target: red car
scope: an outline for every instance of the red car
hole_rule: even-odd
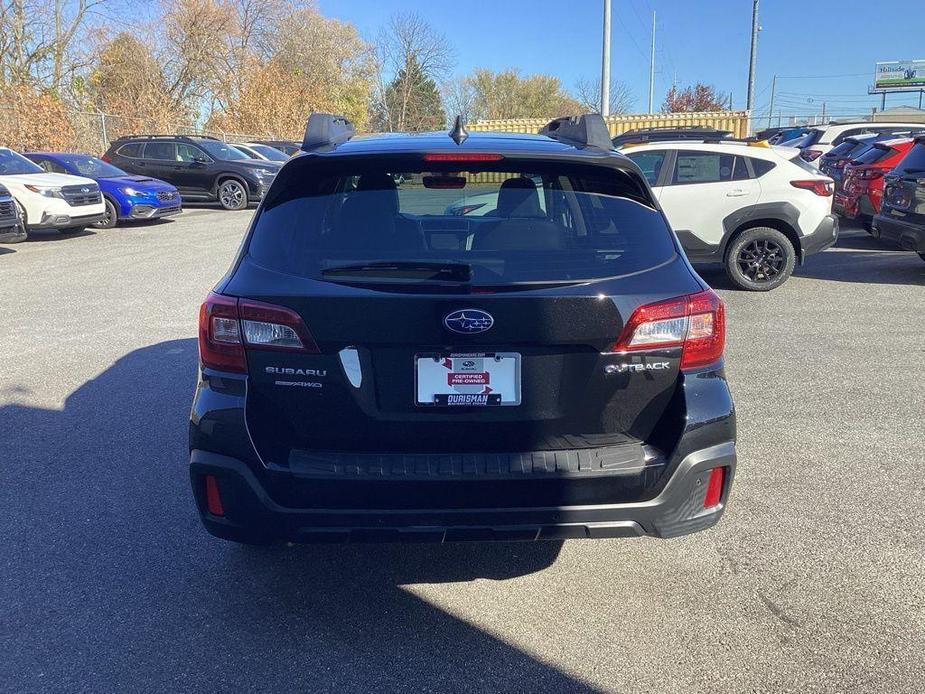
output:
[[[845,168],[842,190],[835,195],[833,206],[836,212],[852,219],[860,217],[869,222],[880,210],[884,184],[884,176],[898,164],[913,146],[914,139],[904,137],[877,142]]]

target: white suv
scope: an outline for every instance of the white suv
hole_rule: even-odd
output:
[[[26,230],[49,229],[58,229],[69,232],[75,232],[105,218],[105,205],[98,184],[91,179],[66,174],[48,173],[36,164],[11,149],[0,147],[0,182],[9,190],[18,205]]]
[[[833,181],[802,160],[798,149],[742,143],[714,143],[685,141],[647,144],[622,150],[641,169],[653,189],[663,210],[692,263],[722,262],[730,279],[739,288],[756,291],[771,290],[786,281],[797,263],[802,264],[806,256],[829,247],[837,240],[838,220],[832,213]]]

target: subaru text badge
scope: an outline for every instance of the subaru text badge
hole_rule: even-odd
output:
[[[445,327],[452,332],[463,334],[473,334],[485,332],[493,326],[494,320],[492,316],[485,311],[478,309],[465,309],[451,312],[444,317],[443,322]]]

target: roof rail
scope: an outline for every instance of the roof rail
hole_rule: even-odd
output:
[[[150,140],[167,138],[190,141],[197,139],[219,140],[217,137],[206,135],[189,135],[167,134],[129,134],[119,136],[116,141],[129,139]]]
[[[539,131],[539,135],[544,135],[558,141],[581,147],[595,147],[607,151],[613,149],[611,138],[608,128],[603,118],[599,113],[561,117],[551,121]]]
[[[302,151],[308,151],[326,147],[332,148],[349,140],[355,135],[355,129],[352,123],[343,115],[320,113],[312,113],[308,119],[301,147]]]

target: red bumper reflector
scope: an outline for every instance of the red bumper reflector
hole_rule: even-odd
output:
[[[205,476],[207,507],[208,511],[213,515],[220,516],[224,516],[224,511],[216,476],[210,475]]]
[[[718,467],[711,470],[706,492],[703,504],[704,508],[711,508],[717,506],[720,502],[723,489],[726,467]]]

